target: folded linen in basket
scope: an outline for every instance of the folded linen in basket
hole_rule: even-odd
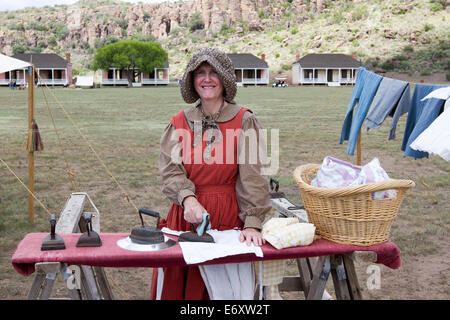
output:
[[[245,242],[240,242],[239,238],[241,231],[235,229],[231,230],[220,231],[216,230],[211,230],[205,231],[214,238],[215,243],[187,242],[179,242],[185,262],[188,264],[195,264],[227,256],[250,253],[254,253],[258,257],[263,257],[263,253],[261,247],[255,246],[252,243],[249,247]],[[180,234],[183,232],[177,232],[167,228],[163,228],[162,231],[169,234]]]
[[[262,232],[264,239],[277,249],[287,248],[297,246],[305,246],[310,244],[314,241],[315,225],[308,223],[300,223],[297,218],[272,218],[263,225]]]
[[[335,188],[354,186],[375,182],[380,182],[389,180],[389,176],[381,166],[378,158],[374,158],[367,164],[363,166],[358,166],[342,160],[328,156],[324,158],[321,166],[317,172],[316,177],[311,181],[311,185],[316,187]],[[372,198],[375,199],[391,198],[396,196],[396,190],[388,190],[384,191],[374,192]]]

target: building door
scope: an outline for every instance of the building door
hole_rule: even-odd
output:
[[[328,69],[327,72],[327,82],[333,82],[333,71],[332,69]]]

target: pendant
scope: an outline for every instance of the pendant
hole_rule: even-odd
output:
[[[196,147],[201,140],[202,138],[203,129],[202,128],[202,122],[200,121],[194,121],[194,136],[193,147]]]
[[[215,125],[214,123],[215,127],[211,128],[206,131],[207,133],[207,137],[206,146],[203,154],[204,160],[208,160],[211,158],[212,146],[214,144],[219,144],[222,140],[222,133],[216,123]]]

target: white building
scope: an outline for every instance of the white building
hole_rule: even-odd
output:
[[[243,54],[227,54],[232,61],[234,65],[236,78],[236,82],[238,86],[251,85],[265,85],[269,84],[269,68],[267,63],[265,60],[265,54],[262,54],[260,59],[252,54],[245,53]]]
[[[292,72],[292,84],[313,84],[311,85],[319,84],[330,85],[353,84],[355,83],[357,71],[360,65],[360,62],[350,56],[342,54],[308,54],[300,59],[297,55],[297,61],[293,63]]]

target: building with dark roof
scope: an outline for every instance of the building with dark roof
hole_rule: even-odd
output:
[[[41,54],[33,53],[31,54],[16,54],[11,57],[24,61],[29,62],[33,64],[36,72],[35,77],[37,81],[37,84],[56,85],[62,85],[66,86],[72,83],[72,66],[70,62],[70,54],[66,53],[66,60],[56,54],[52,53]],[[5,85],[14,80],[17,85],[22,85],[26,84],[26,69],[21,70],[15,70],[1,74],[0,75],[0,83]]]
[[[325,84],[330,85],[353,84],[356,79],[357,70],[361,64],[354,58],[344,54],[308,54],[301,58],[297,56],[296,61],[293,65],[292,70],[292,84]]]
[[[169,84],[169,62],[166,60],[163,68],[154,68],[153,72],[138,72],[138,74],[132,83],[132,86],[153,85],[165,85]],[[102,70],[101,85],[114,85],[112,86],[121,85],[128,85],[128,70],[115,68],[111,68],[108,70]]]
[[[234,64],[237,86],[250,85],[265,85],[269,84],[269,67],[265,59],[265,54],[262,54],[260,59],[252,54],[244,53],[246,54],[227,54]]]

